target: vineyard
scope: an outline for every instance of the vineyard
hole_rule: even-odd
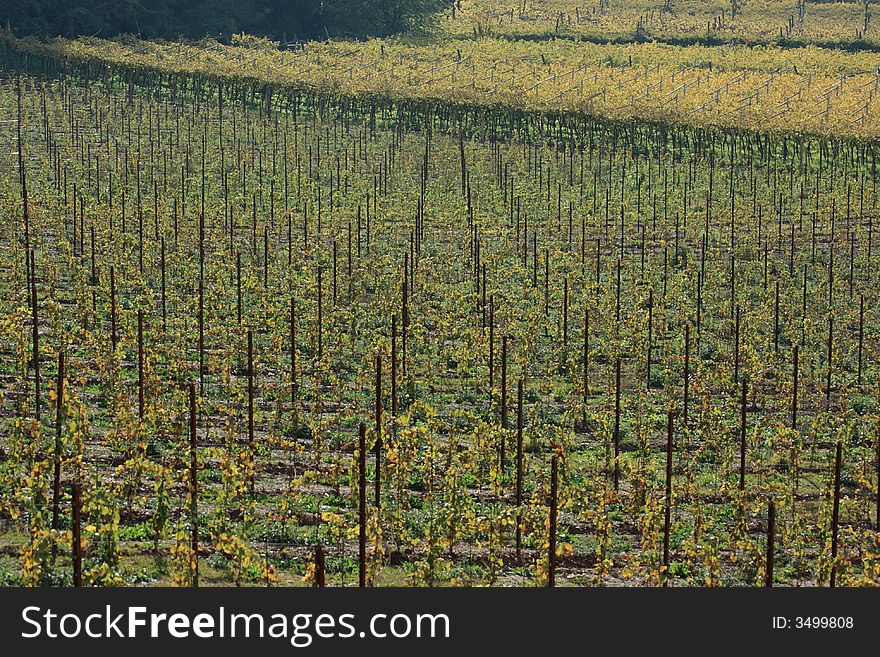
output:
[[[519,39],[538,39],[552,37],[589,39],[601,43],[609,41],[655,40],[676,43],[700,42],[712,44],[729,43],[805,45],[810,44],[841,46],[874,50],[880,45],[880,18],[877,5],[869,0],[832,1],[732,0],[605,0],[581,3],[576,0],[460,0],[446,16],[441,28],[444,33],[461,36],[491,35]]]
[[[308,43],[292,51],[258,39],[184,44],[133,40],[21,41],[3,35],[0,117],[0,579],[6,585],[509,586],[863,586],[880,584],[880,376],[878,143],[876,55],[812,47],[795,54],[782,48],[452,39],[434,46],[396,41]],[[809,5],[814,14],[862,5]],[[464,21],[480,2],[443,20]]]
[[[824,136],[875,138],[880,134],[878,115],[880,92],[880,68],[877,55],[811,47],[804,52],[780,48],[710,47],[700,46],[680,47],[658,44],[593,45],[561,41],[511,43],[503,40],[450,41],[428,46],[395,41],[307,43],[297,51],[278,50],[278,43],[252,39],[226,46],[210,40],[196,45],[129,40],[17,41],[1,38],[8,59],[10,48],[29,53],[42,69],[56,61],[98,69],[109,66],[150,75],[173,75],[183,72],[238,81],[265,82],[301,90],[377,99],[430,101],[448,104],[583,114],[617,121],[635,119],[704,127],[723,127],[766,132],[797,132]],[[61,72],[64,68],[53,64],[51,70]]]

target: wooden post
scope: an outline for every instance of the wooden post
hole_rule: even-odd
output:
[[[739,383],[739,366],[740,344],[740,322],[741,310],[738,304],[735,311],[735,344],[734,367],[734,387]]]
[[[34,372],[35,393],[34,402],[35,418],[38,424],[41,419],[41,388],[40,365],[39,334],[39,321],[38,308],[39,304],[38,300],[36,284],[35,257],[34,252],[32,249],[30,253],[32,315],[32,335],[33,353],[32,357]]]
[[[556,553],[557,513],[558,463],[558,458],[554,453],[551,463],[551,476],[550,509],[549,544],[548,549],[548,587],[555,587]]]
[[[589,309],[586,307],[584,315],[584,330],[583,353],[583,400],[584,408],[583,415],[585,420],[586,412],[587,400],[589,392]]]
[[[74,483],[72,489],[72,553],[73,583],[74,587],[82,587],[82,554],[81,531],[81,491],[80,484]]]
[[[381,353],[377,353],[376,358],[376,388],[375,411],[375,442],[374,446],[375,462],[375,495],[374,504],[377,509],[380,508],[381,496],[381,467],[382,433],[382,358]]]
[[[684,429],[687,429],[688,417],[689,393],[690,356],[690,331],[689,324],[686,324],[685,329],[685,352],[684,375],[683,409],[683,420],[682,424]]]
[[[568,325],[569,287],[568,279],[567,275],[564,279],[564,291],[563,314],[563,348],[567,353],[568,339]],[[567,354],[565,358],[567,362]]]
[[[490,295],[489,302],[489,347],[488,362],[489,384],[489,407],[491,410],[494,384],[494,295]]]
[[[769,501],[768,510],[767,543],[766,554],[766,566],[765,587],[773,587],[774,552],[775,536],[775,505],[773,501]]]
[[[237,321],[240,326],[242,322],[242,287],[241,252],[237,250],[236,257],[237,255],[236,264],[237,286]]]
[[[143,311],[138,309],[137,319],[138,363],[138,416],[139,420],[143,420],[145,407],[144,390],[144,353],[143,330]]]
[[[358,459],[358,499],[359,509],[358,513],[359,521],[359,537],[358,541],[359,557],[359,587],[366,587],[366,425],[362,422],[359,426]]]
[[[296,406],[297,396],[297,376],[296,339],[296,321],[295,298],[291,296],[290,303],[290,318],[289,322],[290,326],[290,372],[291,382],[290,386],[291,402],[291,407],[295,421],[298,415]]]
[[[392,418],[396,418],[398,410],[397,385],[397,321],[398,317],[395,313],[392,317],[391,344],[391,400]]]
[[[199,354],[198,365],[199,363],[199,393],[204,396],[205,351],[204,344],[204,278],[200,273],[198,292],[199,297],[198,302],[198,312],[199,338],[198,342]]]
[[[799,358],[799,348],[796,343],[793,347],[793,388],[791,406],[791,427],[793,430],[797,430],[797,415],[798,393],[798,380]]]
[[[323,359],[323,307],[322,296],[323,292],[322,275],[322,268],[320,265],[317,270],[317,324],[318,358],[319,360]]]
[[[501,426],[502,430],[506,430],[508,425],[507,384],[507,351],[508,339],[506,335],[502,337],[501,370]],[[502,434],[502,441],[504,440]]]
[[[616,303],[615,326],[615,335],[618,335],[620,326],[621,296],[621,263],[620,258],[618,258],[616,272]],[[622,243],[620,248],[623,248]]]
[[[672,494],[673,445],[673,412],[669,410],[667,420],[666,472],[665,493],[665,508],[663,554],[663,562],[665,569],[665,577],[663,583],[664,588],[668,585],[669,577],[669,545],[671,518]]]
[[[864,295],[860,295],[859,326],[858,357],[857,380],[857,385],[862,386],[863,356],[864,328]]]
[[[191,533],[193,560],[192,585],[197,588],[199,584],[199,534],[198,511],[198,472],[196,390],[195,383],[190,383],[189,390],[190,456],[191,461],[190,468],[190,501]]]
[[[774,351],[778,354],[779,348],[779,283],[777,279],[775,286],[774,318]]]
[[[523,491],[522,486],[523,464],[522,452],[523,442],[523,408],[524,382],[521,377],[518,382],[517,405],[516,471],[516,503],[517,507],[516,530],[516,559],[519,564],[521,555],[521,513],[520,508],[522,504]]]
[[[619,356],[616,360],[615,371],[615,412],[614,433],[613,437],[614,443],[614,461],[613,480],[615,491],[619,490],[619,462],[620,440],[620,413],[621,381],[621,360]]]
[[[841,442],[837,442],[836,449],[834,471],[834,491],[832,517],[831,537],[832,541],[831,548],[831,564],[830,587],[836,587],[836,563],[838,551],[839,504],[840,502],[840,481],[842,446]]]
[[[876,463],[877,484],[878,492],[876,498],[875,531],[880,532],[880,424],[878,424],[877,429]]]
[[[651,385],[651,359],[653,331],[653,290],[649,290],[648,322],[647,348],[646,367],[646,388],[650,389]]]
[[[401,321],[402,359],[401,368],[403,377],[406,378],[407,374],[407,334],[409,318],[409,311],[408,307],[409,291],[408,281],[409,273],[409,254],[404,252],[404,270],[402,282],[402,314]]]
[[[111,313],[111,342],[112,348],[115,354],[118,339],[117,338],[117,313],[116,296],[115,273],[115,268],[111,265],[110,272],[110,291]]]
[[[264,225],[264,255],[263,259],[264,279],[264,289],[268,289],[268,270],[269,266],[268,245],[268,227]]]
[[[314,587],[325,587],[325,558],[323,546],[319,544],[316,545],[314,550],[315,574]]]
[[[828,330],[827,353],[827,367],[826,390],[826,402],[830,403],[832,379],[833,338],[833,326],[834,320],[832,312],[829,311],[828,318]]]
[[[255,472],[256,466],[255,462],[254,429],[254,376],[253,353],[253,334],[252,329],[248,329],[247,338],[247,390],[248,418],[247,422],[248,436],[248,443],[249,453],[253,470],[250,477],[250,490],[253,495],[255,484]]]
[[[746,434],[747,424],[746,420],[747,402],[747,381],[743,378],[742,384],[741,407],[740,453],[740,473],[739,490],[744,492],[745,484],[746,452]]]
[[[56,423],[56,433],[53,454],[53,487],[52,528],[56,531],[59,527],[61,476],[61,462],[62,436],[64,412],[64,395],[65,353],[63,349],[58,353],[57,394]]]
[[[161,299],[162,321],[162,329],[164,333],[167,329],[167,316],[166,283],[166,263],[165,242],[165,238],[163,235],[161,239],[160,253],[161,275]]]

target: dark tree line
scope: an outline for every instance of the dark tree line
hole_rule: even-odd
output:
[[[222,38],[234,33],[244,32],[276,38],[301,39],[341,36],[361,37],[390,35],[406,30],[421,29],[427,26],[437,11],[448,4],[447,0],[15,0],[0,3],[0,19],[3,27],[9,26],[15,34],[23,36],[92,36],[109,37],[125,33],[139,35],[145,38],[195,38],[210,36]]]

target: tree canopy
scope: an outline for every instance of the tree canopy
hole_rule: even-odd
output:
[[[0,21],[20,36],[95,36],[108,37],[124,33],[134,34],[146,38],[199,38],[204,36],[223,37],[240,31],[274,38],[303,39],[336,36],[362,37],[391,35],[405,30],[420,29],[449,0],[152,0],[145,2],[138,0],[17,0],[0,9]]]

